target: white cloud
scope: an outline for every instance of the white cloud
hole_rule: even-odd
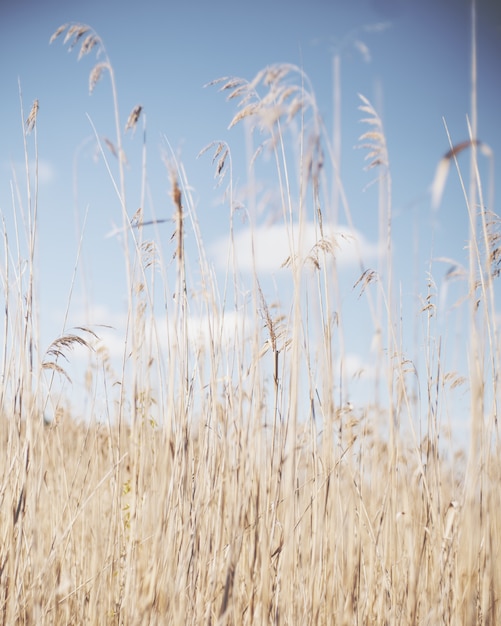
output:
[[[105,305],[99,304],[73,314],[66,333],[77,333],[97,347],[118,365],[124,356],[127,313],[113,310]],[[257,320],[251,320],[246,314],[227,310],[224,315],[216,312],[210,316],[197,314],[188,315],[186,322],[187,338],[191,349],[198,350],[209,349],[212,342],[220,351],[228,350],[238,342],[247,341]],[[172,316],[167,320],[161,317],[145,318],[145,333],[147,341],[151,340],[153,348],[165,354],[176,345],[181,329],[177,332],[173,325],[174,318]],[[81,328],[88,328],[98,336],[97,340],[87,333]],[[85,350],[80,352],[86,359]],[[85,324],[80,320],[86,320]]]
[[[38,180],[40,185],[44,185],[52,183],[56,177],[56,171],[52,163],[45,159],[38,159]],[[16,161],[14,162],[4,162],[2,169],[11,173],[14,169],[18,182],[25,180],[26,166],[25,161]],[[29,160],[28,165],[31,179],[34,180],[35,173],[37,165],[34,160]]]
[[[48,184],[52,183],[55,178],[55,169],[52,164],[48,160],[41,159],[38,163],[38,168],[39,184]],[[35,171],[35,164],[31,162],[30,167],[33,172]]]
[[[376,379],[377,370],[372,358],[365,358],[359,354],[353,353],[349,353],[344,356],[342,364],[344,374],[348,380],[355,380],[372,381]]]
[[[360,254],[365,262],[378,257],[378,245],[368,241],[361,232],[342,226],[332,227],[324,226],[324,238],[322,239],[317,226],[312,222],[305,223],[301,232],[299,223],[295,222],[290,230],[283,225],[260,226],[252,230],[249,226],[235,234],[235,251],[239,270],[252,273],[254,264],[257,272],[273,273],[281,269],[291,256],[292,248],[302,261],[316,258],[322,266],[332,256],[329,251],[334,255],[340,269],[360,264]],[[230,242],[227,236],[219,239],[211,245],[209,251],[218,268],[225,268],[227,261]]]

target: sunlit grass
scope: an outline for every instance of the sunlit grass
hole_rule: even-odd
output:
[[[98,36],[88,26],[65,26],[54,33],[85,55],[96,49],[101,54],[89,77],[92,90],[105,70],[112,80],[117,137],[107,150],[95,136],[120,204],[128,308],[121,362],[113,365],[96,327],[65,328],[44,352],[40,348],[34,282],[36,278],[37,190],[28,168],[30,150],[38,160],[36,105],[24,126],[27,190],[25,205],[16,199],[12,210],[25,215],[13,236],[4,229],[5,256],[2,263],[4,314],[1,399],[0,512],[0,614],[3,624],[50,624],[492,624],[499,621],[501,492],[497,420],[499,349],[494,283],[499,273],[498,221],[491,206],[484,206],[472,127],[472,174],[464,204],[471,217],[470,262],[466,305],[471,316],[470,382],[440,370],[446,355],[434,350],[433,320],[438,313],[431,279],[418,314],[423,320],[427,378],[422,380],[401,346],[401,323],[393,276],[391,170],[383,124],[371,102],[362,96],[360,109],[366,125],[361,141],[378,186],[379,256],[373,268],[358,245],[358,305],[369,313],[378,373],[363,405],[349,403],[345,380],[345,332],[351,323],[339,298],[339,238],[346,237],[346,227],[332,222],[330,200],[333,183],[348,228],[356,228],[307,77],[293,65],[267,67],[251,81],[229,78],[213,83],[238,107],[229,125],[244,124],[257,145],[251,160],[255,166],[263,153],[271,156],[284,236],[290,245],[286,266],[292,294],[287,302],[272,301],[256,268],[249,281],[240,270],[234,232],[234,215],[247,211],[234,196],[231,145],[217,141],[206,149],[227,200],[229,244],[225,275],[217,277],[207,258],[187,177],[181,164],[169,155],[166,174],[171,190],[174,228],[168,254],[157,239],[147,239],[143,212],[127,207],[122,133],[141,124],[139,104],[121,124],[112,67]],[[452,387],[463,386],[471,408],[472,449],[453,451],[437,411]],[[91,419],[82,420],[60,392],[59,380],[70,383],[69,366],[74,349],[86,349],[92,357],[86,380]],[[188,230],[196,242],[197,259],[188,259],[184,236]],[[105,408],[98,408],[96,386],[105,393]],[[246,201],[253,205],[256,180]],[[316,236],[313,247],[309,243],[313,222]]]

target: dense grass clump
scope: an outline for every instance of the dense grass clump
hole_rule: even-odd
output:
[[[470,149],[472,174],[465,201],[471,224],[467,295],[463,304],[470,316],[469,381],[441,370],[442,355],[432,331],[436,308],[431,277],[421,308],[427,359],[424,383],[401,345],[401,323],[394,283],[390,161],[382,121],[370,101],[362,95],[360,109],[367,128],[360,140],[372,169],[378,173],[379,253],[375,267],[368,266],[308,78],[293,65],[268,66],[251,81],[229,77],[213,83],[238,106],[230,126],[246,123],[250,136],[261,139],[252,159],[252,177],[258,176],[260,154],[271,154],[280,209],[276,217],[290,246],[286,266],[291,297],[285,304],[272,301],[258,269],[244,279],[233,221],[243,204],[234,195],[231,146],[220,140],[208,147],[219,184],[227,186],[229,242],[226,274],[219,281],[207,257],[184,170],[175,159],[167,159],[175,228],[170,245],[175,264],[164,263],[162,243],[146,237],[144,211],[131,210],[127,202],[122,134],[140,125],[142,107],[134,107],[125,126],[119,120],[114,72],[99,35],[85,25],[64,25],[53,34],[84,54],[99,51],[98,61],[89,74],[91,91],[106,72],[112,82],[117,138],[104,149],[98,134],[95,138],[119,200],[124,273],[127,292],[127,324],[123,331],[123,357],[117,368],[101,339],[102,329],[87,324],[64,330],[43,352],[39,344],[36,305],[37,190],[27,164],[26,258],[14,263],[6,233],[3,271],[4,329],[0,399],[0,623],[15,624],[495,624],[501,619],[501,466],[497,426],[499,348],[494,282],[499,274],[498,220],[491,206],[485,206],[478,174],[475,111],[468,143],[451,148],[439,168],[432,196],[439,199],[448,169],[460,149]],[[377,379],[362,403],[350,404],[345,386],[345,332],[351,321],[343,316],[338,261],[343,242],[351,237],[361,271],[354,287],[375,336]],[[471,413],[470,450],[450,448],[436,409],[456,385],[465,386]],[[84,420],[59,391],[58,380],[70,379],[67,364],[73,349],[88,350],[94,360],[87,373],[90,414]],[[37,150],[37,101],[24,126],[25,151]],[[189,257],[184,238],[188,228],[196,244],[195,259]],[[104,408],[96,402],[98,383],[105,392]],[[332,202],[343,212],[345,225],[338,224]]]

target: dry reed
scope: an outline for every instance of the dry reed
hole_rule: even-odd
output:
[[[133,244],[124,247],[129,307],[122,372],[113,372],[96,330],[86,326],[62,333],[41,355],[30,299],[33,286],[19,275],[4,281],[6,339],[2,361],[0,434],[0,622],[4,624],[495,624],[501,620],[501,506],[497,416],[480,415],[473,464],[462,450],[452,459],[444,454],[436,408],[449,389],[465,383],[457,373],[446,373],[440,387],[440,356],[433,358],[431,321],[436,313],[432,280],[420,313],[426,321],[429,371],[436,367],[436,389],[426,380],[427,422],[420,437],[414,430],[414,404],[406,378],[416,372],[400,346],[391,275],[391,188],[384,130],[374,107],[363,97],[361,107],[373,128],[361,140],[370,144],[369,165],[381,168],[379,203],[381,234],[387,255],[378,270],[366,266],[360,254],[359,306],[367,306],[381,343],[381,375],[388,385],[388,400],[353,408],[338,385],[334,353],[343,343],[343,318],[336,288],[335,247],[322,233],[327,200],[324,152],[332,156],[307,78],[292,65],[266,67],[253,81],[224,78],[222,90],[240,103],[230,127],[248,117],[263,137],[253,162],[264,148],[273,155],[288,241],[294,293],[290,307],[270,303],[256,273],[248,299],[241,298],[241,279],[232,249],[228,256],[228,276],[222,296],[205,254],[184,170],[173,158],[167,161],[174,215],[175,299],[163,302],[164,319],[154,309],[157,280],[168,281],[160,242],[143,240],[145,222],[142,208],[128,214],[120,155],[117,187],[124,232]],[[485,301],[478,324],[488,329],[489,344],[475,346],[489,354],[490,368],[479,381],[497,398],[499,354],[492,283],[499,273],[499,220],[490,206],[485,211],[471,270],[476,280],[469,302]],[[109,396],[108,413],[80,422],[56,394],[55,377],[69,378],[64,366],[74,346],[94,352]],[[63,34],[71,49],[81,43],[80,56],[103,46],[99,37],[85,25],[65,25],[55,32],[51,41]],[[214,141],[212,159],[219,184],[227,174],[232,246],[234,209],[230,146]],[[317,217],[318,241],[303,259],[293,231],[309,211]],[[199,250],[197,286],[191,284],[184,239],[190,228]],[[190,335],[187,319],[197,313],[207,324],[203,342]],[[113,72],[107,58],[91,71],[91,92],[103,68]],[[23,129],[25,142],[37,119],[33,108]],[[140,106],[132,111],[124,131],[137,127]],[[299,119],[302,151],[297,154],[293,120]],[[12,274],[7,233],[4,277]],[[29,224],[28,241],[36,241],[36,212]],[[117,154],[123,153],[117,106]],[[110,397],[117,377],[120,388],[118,403]],[[55,419],[44,420],[43,411],[55,405]],[[35,250],[29,248],[32,280]],[[347,222],[352,223],[348,204],[343,200]],[[166,327],[167,347],[159,338]],[[400,422],[409,415],[409,430]],[[222,341],[230,322],[229,340]]]

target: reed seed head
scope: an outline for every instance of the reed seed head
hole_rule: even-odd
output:
[[[39,108],[39,100],[35,99],[28,117],[25,122],[26,128],[27,133],[30,133],[34,128],[36,124],[37,117]]]

